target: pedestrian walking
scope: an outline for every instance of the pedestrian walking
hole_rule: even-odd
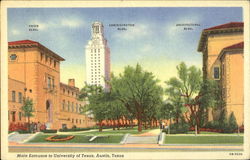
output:
[[[37,127],[37,131],[40,132],[41,130],[41,123],[38,121]]]
[[[32,122],[30,126],[30,132],[33,133],[34,133],[34,122]]]

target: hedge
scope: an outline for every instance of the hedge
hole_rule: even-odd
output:
[[[175,124],[171,124],[170,127],[170,134],[183,133],[187,133],[189,130],[189,124],[183,123],[179,123],[177,124],[176,122]],[[167,133],[168,133],[168,129],[166,128],[161,131]]]
[[[53,129],[49,130],[41,130],[41,132],[46,133],[57,133],[57,130],[51,130]]]

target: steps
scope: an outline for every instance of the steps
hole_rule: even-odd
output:
[[[133,136],[129,135],[126,140],[125,143],[126,144],[157,144],[158,142],[158,136]]]

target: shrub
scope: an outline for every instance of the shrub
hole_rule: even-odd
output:
[[[57,133],[57,130],[51,130],[53,129],[49,130],[41,130],[41,132],[46,133]]]
[[[69,129],[65,128],[63,129],[59,129],[60,132],[68,132],[81,131],[86,131],[91,129],[93,128],[73,128]]]
[[[226,112],[224,110],[221,114],[222,117],[217,121],[211,121],[207,123],[204,127],[210,130],[207,131],[217,132],[228,133],[233,133],[237,131],[238,127],[237,122],[236,124],[236,119],[233,112],[230,115],[228,121],[225,115]]]
[[[170,126],[170,134],[185,133],[187,133],[189,130],[189,126],[190,128],[189,124],[185,123],[177,123],[179,124],[176,123],[171,125]],[[168,133],[168,129],[166,128],[162,130],[164,131],[162,132]]]
[[[18,130],[17,132],[20,134],[26,134],[31,133],[31,131],[25,130]]]
[[[27,131],[28,129],[28,124],[26,123],[10,123],[9,127],[9,131],[16,131],[23,130]]]
[[[224,131],[227,133],[232,133],[236,131],[237,131],[238,127],[236,120],[236,119],[233,112],[232,112],[229,117],[228,125],[225,129]]]

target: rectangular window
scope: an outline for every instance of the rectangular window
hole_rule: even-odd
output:
[[[57,63],[54,59],[54,68],[56,68],[56,63]]]
[[[70,102],[68,100],[68,111],[70,111]]]
[[[65,109],[65,100],[63,100],[62,107],[63,112]]]
[[[16,100],[16,92],[14,91],[12,91],[12,102],[15,102]]]
[[[76,102],[76,113],[78,113],[78,104]]]
[[[22,116],[22,112],[19,112],[19,121],[21,121]]]
[[[72,112],[74,112],[74,103],[72,101]]]
[[[214,67],[214,79],[219,79],[220,78],[220,74],[219,76],[220,72],[219,67]]]
[[[52,77],[52,86],[53,90],[55,87],[54,83],[54,79]]]
[[[51,87],[51,78],[49,76],[47,80],[47,85],[50,90]]]
[[[13,111],[11,112],[12,116],[12,122],[15,122],[16,118],[15,115],[16,117],[16,111]]]
[[[20,91],[18,94],[18,102],[21,103],[22,103],[22,93]]]
[[[43,59],[43,53],[41,53],[40,56],[40,61],[44,60]]]

